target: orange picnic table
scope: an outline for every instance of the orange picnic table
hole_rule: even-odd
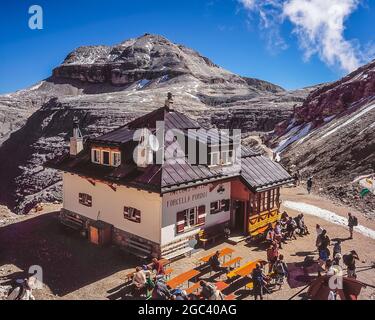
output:
[[[167,284],[171,289],[175,289],[176,288],[185,282],[188,282],[188,286],[190,280],[200,274],[200,272],[194,269],[192,269],[173,278],[167,282]]]
[[[226,247],[221,250],[220,251],[219,258],[222,257],[223,257],[223,259],[225,263],[225,258],[227,255],[231,256],[235,250],[227,247]],[[214,252],[206,256],[199,259],[199,261],[204,262],[202,263],[207,263],[211,257],[216,253]]]
[[[229,278],[236,276],[244,277],[249,275],[255,268],[258,263],[267,263],[263,260],[255,260],[257,261],[252,261],[247,263],[240,267],[228,273],[227,276]]]

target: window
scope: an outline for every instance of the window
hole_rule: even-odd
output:
[[[221,154],[221,163],[224,164],[229,164],[233,162],[232,157],[233,159],[233,152],[230,150],[225,150],[227,151],[222,151]]]
[[[83,205],[88,207],[92,207],[92,196],[89,195],[84,193],[79,193],[79,203]]]
[[[206,218],[206,207],[207,206],[203,205],[201,206],[188,209],[187,209],[177,213],[177,222],[176,227],[177,233],[181,233],[192,228],[196,226],[205,224]]]
[[[230,200],[228,199],[224,199],[226,200],[219,200],[211,203],[210,208],[210,213],[212,214],[216,214],[220,212],[222,212],[229,211],[230,205]]]
[[[218,152],[214,152],[210,153],[210,164],[211,166],[215,166],[220,164],[220,153]]]
[[[100,150],[96,149],[92,149],[92,162],[98,164],[100,164],[101,161],[100,156]]]
[[[141,223],[141,211],[135,208],[129,207],[124,207],[124,218],[131,221],[138,223]]]
[[[118,167],[121,163],[121,153],[119,152],[113,152],[112,155],[112,164],[114,167]]]
[[[105,165],[109,166],[110,164],[110,152],[108,151],[102,151],[102,162],[103,160],[102,164]]]
[[[190,208],[192,209],[185,210],[185,225],[184,223],[185,228],[189,228],[194,226],[196,223],[197,219],[196,212],[196,208]]]
[[[219,212],[220,212],[220,201],[214,201],[216,202],[212,202],[210,206],[210,212],[211,214],[215,214]]]

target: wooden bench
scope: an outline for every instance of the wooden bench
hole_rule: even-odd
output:
[[[171,275],[173,271],[173,270],[174,269],[170,268],[165,270],[165,274],[164,275],[166,279],[170,279]]]
[[[264,260],[258,260],[250,262],[249,262],[242,266],[232,271],[227,274],[227,278],[229,279],[237,276],[244,277],[248,276],[254,269],[258,263],[264,263]]]
[[[121,247],[122,250],[135,256],[143,260],[150,258],[152,251],[151,245],[145,243],[141,243],[137,241],[132,239],[128,239],[126,247]]]
[[[237,265],[240,266],[240,263],[243,258],[241,257],[237,257],[223,264],[222,267],[223,267],[227,268],[232,266],[233,264],[236,269]]]
[[[224,226],[222,225],[218,225],[220,226],[214,226],[200,231],[198,236],[200,242],[204,248],[206,247],[207,243],[211,242],[215,242],[218,238],[220,238],[224,236]]]
[[[223,257],[223,258],[225,264],[225,257],[227,256],[231,256],[233,254],[234,250],[235,249],[228,248],[226,247],[219,251],[219,258]],[[210,259],[215,253],[216,252],[212,252],[212,253],[199,259],[199,262],[204,264],[208,263]]]
[[[189,295],[199,290],[200,288],[201,287],[199,282],[198,282],[196,283],[195,283],[191,286],[189,288],[185,289],[185,291],[187,294],[188,295]]]
[[[192,252],[195,249],[191,247],[186,247],[181,249],[170,253],[163,256],[163,258],[170,260],[175,260],[177,258],[182,257],[182,256]]]
[[[59,218],[62,225],[63,224],[65,226],[75,230],[80,230],[84,229],[85,225],[84,221],[78,217],[78,218],[71,214],[61,211]]]
[[[200,272],[194,269],[192,269],[175,277],[171,279],[166,283],[171,289],[175,289],[181,285],[185,282],[188,282],[188,287],[189,285],[189,281],[192,279],[196,277],[200,274]]]
[[[188,295],[191,294],[195,293],[197,291],[201,288],[201,286],[199,282],[195,283],[194,284],[194,285],[190,287],[185,289],[185,291]],[[219,281],[221,282],[216,282],[215,284],[218,290],[222,291],[226,289],[229,285],[229,284]]]

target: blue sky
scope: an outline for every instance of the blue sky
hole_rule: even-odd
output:
[[[2,18],[0,32],[0,93],[10,92],[27,87],[49,76],[53,68],[60,64],[69,52],[81,45],[115,44],[131,37],[136,37],[146,33],[160,34],[175,42],[191,47],[226,69],[244,76],[255,77],[278,84],[288,89],[299,88],[323,82],[336,80],[359,64],[369,61],[374,52],[374,42],[375,1],[367,0],[315,0],[315,7],[306,7],[307,0],[191,0],[187,1],[151,0],[125,1],[115,0],[98,1],[92,0],[70,0],[58,1],[36,0],[12,0],[2,4]],[[44,12],[44,30],[31,30],[28,26],[28,8],[34,4],[40,5]],[[330,3],[336,3],[334,14],[329,13]],[[336,19],[337,24],[332,26],[332,19]]]

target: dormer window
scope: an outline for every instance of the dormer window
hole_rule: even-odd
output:
[[[108,151],[102,151],[102,160],[103,158],[102,162],[103,160],[102,164],[108,166],[110,165],[110,152]]]
[[[110,148],[106,148],[94,147],[92,150],[91,155],[91,159],[92,163],[99,164],[106,166],[111,166],[116,167],[120,166],[121,162],[121,152],[117,150],[111,150]]]
[[[224,150],[220,152],[218,151],[214,151],[209,154],[209,166],[228,165],[233,163],[233,151],[231,150]]]
[[[221,164],[224,165],[231,164],[233,161],[233,151],[229,150],[225,150],[227,151],[222,151],[221,154]]]
[[[112,164],[115,168],[116,167],[120,166],[121,162],[121,153],[119,152],[113,152],[112,155]]]
[[[98,164],[102,163],[101,162],[101,153],[99,149],[92,149],[92,162]]]
[[[210,160],[209,165],[212,166],[216,166],[220,164],[220,152],[216,151],[218,152],[212,152],[210,153],[209,162]]]

